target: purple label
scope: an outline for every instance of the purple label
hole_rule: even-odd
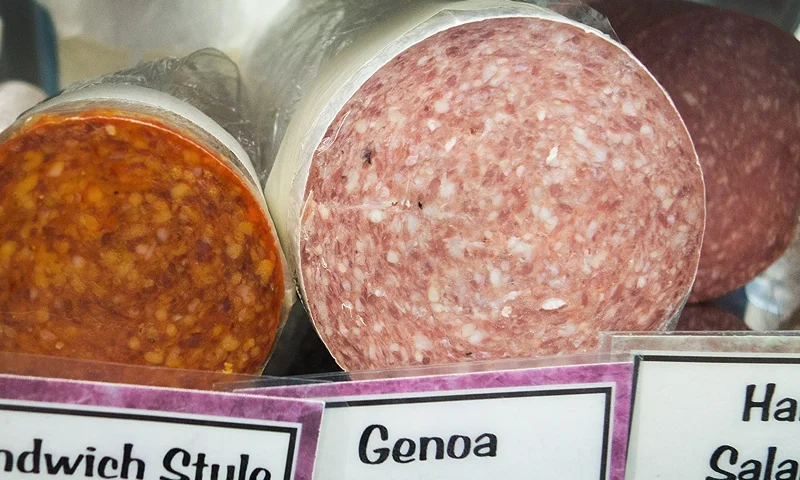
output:
[[[105,478],[142,480],[311,480],[323,408],[322,402],[232,394],[0,375],[0,473],[11,478]]]
[[[316,480],[378,478],[385,480],[405,478],[488,478],[496,476],[511,480],[517,478],[611,480],[623,480],[631,401],[632,363],[606,363],[432,376],[251,389],[246,393],[290,397],[323,399],[327,402],[318,455]]]

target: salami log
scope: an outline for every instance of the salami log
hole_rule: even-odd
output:
[[[692,301],[711,299],[742,286],[780,257],[790,243],[797,219],[797,207],[800,196],[800,43],[794,37],[763,21],[740,14],[683,2],[626,3],[611,0],[603,5],[623,43],[647,66],[671,95],[692,136],[706,178],[708,219],[698,275],[692,294]]]
[[[157,91],[125,85],[89,87],[61,95],[36,107],[0,136],[0,303],[0,351],[70,357],[97,361],[257,374],[263,367],[280,328],[285,291],[282,254],[247,154],[230,134],[189,104]]]
[[[683,309],[675,327],[675,331],[749,331],[750,329],[743,321],[735,315],[712,305],[690,305]]]
[[[267,185],[268,202],[291,258],[310,317],[337,361],[348,370],[588,351],[595,346],[598,331],[659,329],[673,319],[688,295],[698,260],[704,221],[704,185],[691,140],[669,97],[628,51],[598,31],[531,5],[500,1],[472,1],[428,16],[398,33],[374,37],[369,56],[361,45],[354,54],[334,63],[332,76],[320,75],[290,123]],[[377,30],[394,32],[390,26],[379,24]]]

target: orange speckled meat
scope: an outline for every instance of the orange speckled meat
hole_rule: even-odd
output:
[[[261,205],[246,184],[222,160],[203,147],[154,120],[114,111],[90,111],[71,116],[45,115],[32,118],[0,146],[0,350],[135,364],[254,373],[263,366],[275,338],[284,288],[278,246]]]

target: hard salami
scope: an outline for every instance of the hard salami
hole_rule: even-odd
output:
[[[624,48],[592,29],[528,5],[506,13],[447,27],[405,48],[378,68],[344,100],[305,156],[297,159],[293,135],[287,135],[269,181],[274,185],[290,181],[294,195],[287,199],[271,198],[276,223],[290,246],[303,297],[316,328],[338,362],[349,370],[588,351],[595,346],[598,331],[659,329],[673,319],[687,297],[697,265],[705,215],[703,180],[690,138],[670,99],[645,69]]]
[[[676,331],[749,331],[750,329],[743,321],[735,315],[712,305],[690,305],[683,309],[675,328]]]
[[[777,259],[789,246],[796,223],[800,192],[800,42],[766,22],[740,14],[683,2],[630,3],[624,8],[619,1],[607,3],[612,23],[624,44],[647,66],[671,95],[692,136],[706,178],[708,219],[698,275],[691,299],[697,301],[710,299],[742,286]]]

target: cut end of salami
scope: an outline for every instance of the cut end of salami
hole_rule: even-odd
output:
[[[607,10],[622,41],[647,67],[671,95],[691,134],[702,166],[706,182],[708,220],[697,278],[690,301],[702,301],[717,297],[744,285],[780,257],[791,241],[800,202],[800,41],[769,23],[740,14],[684,2],[664,2],[629,4],[628,10]]]
[[[676,331],[749,331],[750,329],[743,321],[735,315],[712,305],[690,305],[683,309],[675,328]]]
[[[352,370],[580,352],[595,348],[599,331],[661,329],[675,315],[688,294],[697,266],[705,216],[703,179],[689,135],[665,92],[627,50],[599,34],[574,24],[542,18],[497,18],[451,27],[407,49],[374,74],[343,107],[315,153],[307,181],[300,230],[300,273],[308,310],[323,340],[342,367]]]

